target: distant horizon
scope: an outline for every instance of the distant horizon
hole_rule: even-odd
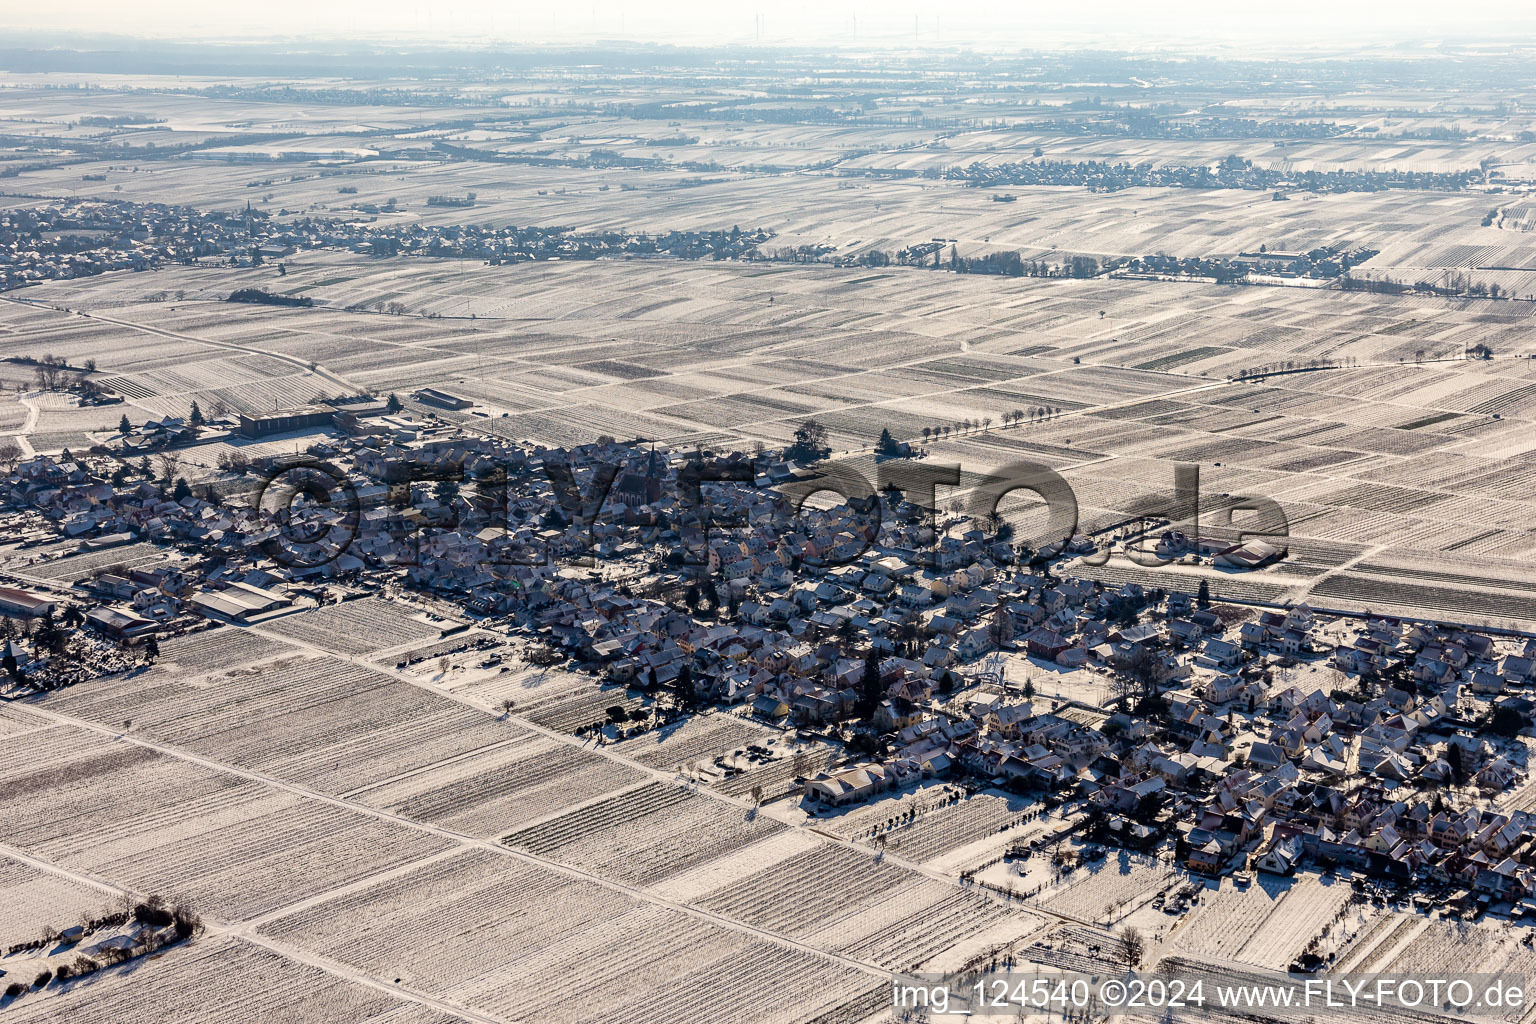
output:
[[[184,0],[155,0],[130,6],[87,0],[63,10],[42,7],[17,8],[0,14],[0,35],[40,36],[54,46],[97,46],[108,42],[326,46],[339,45],[483,49],[501,47],[741,47],[919,51],[1160,51],[1170,55],[1220,52],[1223,57],[1272,57],[1281,53],[1378,54],[1404,48],[1429,54],[1443,48],[1514,48],[1536,42],[1536,9],[1504,0],[1478,6],[1478,16],[1424,0],[1336,5],[1317,0],[1300,0],[1281,16],[1261,14],[1204,1],[1182,5],[1177,15],[1121,0],[1070,10],[1044,9],[985,0],[937,8],[920,3],[810,2],[798,0],[725,9],[691,0],[656,3],[604,0],[555,8],[477,0],[447,0],[443,3],[275,0],[261,8],[228,10]]]
[[[561,65],[563,55],[598,64],[612,56],[664,67],[672,56],[689,65],[716,60],[748,62],[814,57],[845,58],[863,65],[878,61],[943,62],[973,56],[991,61],[1037,57],[1097,57],[1175,64],[1193,60],[1259,64],[1355,61],[1468,61],[1518,58],[1536,51],[1536,26],[1527,35],[1495,41],[1477,38],[1387,42],[1349,47],[1301,46],[1274,41],[1262,49],[1230,43],[1102,42],[1089,46],[1064,38],[1027,45],[940,43],[897,45],[872,39],[853,44],[826,40],[716,43],[597,37],[525,41],[482,37],[425,39],[392,35],[312,35],[301,38],[170,38],[98,33],[61,33],[0,27],[0,51],[39,58],[105,56],[119,64],[135,65],[136,59],[166,65],[156,70],[101,65],[89,71],[94,76],[146,73],[178,74],[193,78],[280,74],[281,61],[292,59],[305,76],[319,73],[312,60],[343,56],[351,62],[334,68],[337,78],[374,77],[367,62],[408,56],[426,59],[425,66],[400,67],[401,76],[408,78],[435,65],[449,71],[456,56],[475,66],[491,67],[486,58],[504,57],[508,63]],[[0,75],[87,71],[62,60],[57,67],[0,65]],[[199,70],[195,65],[212,60],[220,63],[217,70]],[[989,72],[1006,74],[1006,65]]]

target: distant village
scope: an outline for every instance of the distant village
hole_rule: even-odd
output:
[[[820,768],[797,763],[782,793],[820,816],[943,778],[1037,796],[1063,812],[1070,832],[1094,841],[1167,853],[1200,875],[1348,868],[1434,899],[1484,907],[1536,894],[1536,822],[1499,799],[1527,783],[1536,642],[1523,636],[1366,614],[1350,617],[1224,601],[1179,573],[1166,591],[1073,578],[1070,559],[1107,541],[1077,535],[1053,558],[1015,543],[1007,524],[954,521],[897,496],[799,510],[783,487],[817,476],[818,460],[790,450],[716,454],[611,439],[567,449],[512,443],[406,413],[395,398],[202,421],[166,420],[129,427],[82,453],[14,459],[0,483],[8,571],[0,595],[9,695],[78,684],[153,661],[162,638],[191,630],[235,627],[320,604],[403,590],[448,603],[519,640],[545,664],[591,674],[592,684],[639,696],[652,712],[592,724],[598,735],[623,736],[718,706],[822,745]],[[280,434],[307,442],[307,453],[224,459],[215,480],[182,480],[174,453],[216,435],[229,445]],[[1196,549],[1170,529],[1158,546],[1231,568],[1263,565],[1277,554],[1248,544]],[[47,548],[52,558],[89,554],[92,571],[45,587],[30,552]],[[1094,680],[1079,696],[1042,694],[1044,679]],[[174,548],[167,558],[113,561],[113,549]],[[303,481],[325,475],[346,500],[323,500]],[[688,484],[708,463],[710,481],[692,501]],[[451,406],[455,396],[436,392],[420,400]]]
[[[689,259],[759,258],[755,248],[772,236],[760,230],[675,231],[654,233],[578,232],[562,227],[483,228],[477,225],[426,226],[410,222],[391,224],[387,218],[406,209],[401,203],[343,205],[312,213],[254,207],[220,213],[164,204],[85,199],[0,212],[0,292],[45,280],[84,278],[116,270],[146,271],[202,261],[224,266],[279,266],[284,258],[302,250],[329,249],[373,256],[420,256],[475,259],[494,264],[539,260],[655,256]],[[473,198],[431,197],[445,203],[473,205]]]
[[[906,266],[959,273],[1013,277],[1082,278],[1105,277],[1226,284],[1285,284],[1499,299],[1517,297],[1504,288],[1467,279],[1409,282],[1349,275],[1352,269],[1380,254],[1370,247],[1322,246],[1305,251],[1259,250],[1185,257],[1167,254],[1101,257],[1064,252],[1030,258],[1014,249],[962,256],[952,239],[928,239],[892,251],[873,249],[844,252],[826,243],[774,246],[772,232],[758,229],[581,232],[562,227],[484,227],[476,225],[427,225],[394,217],[407,211],[400,202],[339,204],[316,210],[272,210],[261,206],[223,212],[113,200],[81,199],[0,212],[0,293],[45,281],[89,277],[112,271],[152,271],[171,266],[199,264],[241,268],[276,267],[279,278],[286,275],[285,259],[304,251],[329,250],[366,256],[472,259],[492,266],[534,261],[654,258],[690,260],[735,260],[856,267]],[[279,288],[264,300],[277,305],[314,305],[314,298]],[[428,206],[473,207],[472,196],[428,196]],[[377,300],[369,309],[398,314],[409,312],[402,303]],[[151,298],[182,300],[185,293],[159,293]],[[995,194],[994,201],[1012,202],[1012,194]]]

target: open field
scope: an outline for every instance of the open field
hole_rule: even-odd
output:
[[[37,580],[57,584],[68,584],[95,576],[110,567],[120,565],[132,568],[141,568],[167,561],[171,555],[165,549],[149,543],[125,545],[92,552],[74,553],[76,545],[64,543],[33,549],[29,552],[18,552],[8,560],[13,571]]]
[[[462,708],[495,729],[500,741],[460,753],[399,733],[416,754],[410,762],[382,760],[370,751],[366,720],[336,702],[354,691],[393,722],[427,722],[437,737],[475,736],[471,722],[455,726],[385,698],[400,689],[434,703],[427,692],[393,682],[373,683],[366,670],[294,654],[258,633],[225,628],[166,643],[164,667],[48,701],[44,712],[107,722],[131,715],[134,734],[188,753],[162,753],[16,709],[6,717],[43,740],[0,765],[0,841],[108,883],[99,891],[22,869],[31,909],[41,899],[66,924],[80,900],[111,903],[114,885],[190,900],[220,929],[224,921],[260,918],[284,965],[263,973],[271,984],[314,954],[370,977],[400,977],[405,991],[504,1020],[610,1020],[619,999],[630,1019],[801,1020],[808,1009],[868,1000],[882,965],[894,967],[999,943],[1037,926],[1038,920],[895,866],[877,868],[855,904],[838,895],[841,924],[815,913],[788,933],[761,917],[756,901],[722,895],[808,854],[863,872],[870,860],[710,797],[651,781],[620,764]],[[447,840],[223,772],[199,757],[277,776],[335,792],[344,785],[319,752],[307,754],[311,735],[368,759],[363,787],[342,799],[486,838],[533,819],[507,840],[509,847],[593,873],[601,882],[579,881],[505,852],[453,849]],[[96,980],[29,1001],[30,1012],[114,997],[112,981]],[[363,998],[351,986],[312,985],[314,1000],[347,1019],[366,1020],[366,1002],[335,1006],[325,1000]],[[796,870],[785,899],[827,899],[833,893]],[[337,713],[322,730],[293,703],[300,692]],[[230,955],[220,939],[206,939],[173,959]],[[374,942],[381,928],[402,936],[411,928],[430,929],[406,944]],[[731,979],[729,991],[700,983],[705,974]],[[629,885],[657,893],[644,900],[623,893]],[[667,937],[650,949],[635,936]],[[828,953],[869,965],[854,970]],[[103,817],[95,801],[120,809]],[[527,987],[543,970],[550,983]]]
[[[974,844],[985,846],[1002,846],[1016,837],[1011,830],[1023,823],[1035,803],[1029,799],[990,793],[979,793],[957,802],[925,810],[914,820],[884,832],[887,850],[907,860],[924,863],[934,861]]]
[[[497,705],[506,698],[515,700],[519,714],[547,729],[568,733],[606,721],[606,708],[618,705],[630,712],[643,708],[644,699],[620,686],[594,686],[590,677],[557,668],[549,671],[533,670],[516,673],[498,674],[485,681],[472,682],[460,688],[466,697]],[[667,749],[662,743],[657,751]]]
[[[438,635],[451,624],[426,622],[421,614],[380,599],[366,598],[276,618],[264,624],[263,630],[300,643],[320,645],[324,649],[341,654],[362,655]]]
[[[206,913],[229,919],[257,915],[302,897],[442,849],[444,841],[409,829],[310,800],[132,743],[114,742],[93,732],[60,725],[4,749],[0,762],[0,841],[52,862],[137,891],[191,900]]]
[[[877,980],[814,955],[778,947],[678,910],[644,904],[616,892],[494,854],[472,853],[413,871],[399,878],[264,926],[263,934],[376,974],[398,975],[406,985],[508,1021],[568,1021],[795,1020],[853,997]],[[388,933],[400,940],[380,944],[368,936]]]
[[[467,707],[367,669],[328,658],[307,657],[274,644],[259,650],[260,661],[189,677],[185,665],[151,672],[60,695],[48,705],[68,714],[117,729],[131,722],[132,734],[172,744],[223,763],[305,785],[325,793],[339,793],[374,784],[521,735],[520,730]],[[232,645],[245,653],[244,635],[227,629]]]
[[[1051,895],[1040,904],[1051,912],[1110,926],[1181,876],[1166,865],[1147,858],[1141,858],[1124,851],[1111,851],[1105,861],[1080,867],[1066,888]]]
[[[691,795],[686,789],[667,783],[653,782],[635,791],[622,793],[511,834],[503,840],[507,845],[583,869],[596,871],[635,885],[648,885],[759,840],[784,827],[777,823],[709,798]]]
[[[986,897],[925,878],[917,873],[845,848],[825,845],[786,858],[701,897],[698,905],[757,926],[825,943],[849,955],[877,962],[891,970],[942,967],[933,961],[963,937],[985,936],[1001,945],[1041,925],[1039,917],[1003,906]]]
[[[1289,881],[1262,876],[1246,889],[1238,889],[1229,881],[1223,881],[1217,891],[1202,891],[1200,905],[1185,923],[1173,941],[1174,947],[1202,957],[1234,959],[1259,930],[1279,899],[1283,898],[1290,888]]]
[[[1527,114],[1415,110],[1386,91],[1338,91],[1343,100],[1310,92],[1265,97],[1260,111],[1246,97],[1217,100],[1198,87],[1182,99],[1219,115],[1251,118],[1242,137],[1185,138],[1083,133],[1082,115],[1052,109],[1082,87],[1027,98],[1034,88],[1016,77],[986,103],[989,124],[958,125],[729,122],[690,117],[682,108],[666,121],[540,107],[539,99],[568,90],[573,78],[592,78],[585,94],[626,102],[655,100],[583,67],[544,80],[531,92],[494,96],[481,85],[433,87],[468,102],[445,127],[442,112],[381,104],[361,114],[338,97],[292,106],[259,98],[145,93],[144,79],[93,78],[98,90],[82,97],[38,87],[55,79],[9,74],[0,129],[122,148],[138,161],[88,160],[22,169],[12,187],[27,199],[97,197],[239,209],[249,202],[279,219],[366,214],[396,226],[444,225],[463,219],[462,210],[427,204],[430,195],[475,195],[473,220],[489,225],[563,224],[582,230],[658,231],[739,226],[774,230],[778,245],[829,244],[845,255],[951,237],[968,253],[994,248],[1139,254],[1160,249],[1190,256],[1268,246],[1287,249],[1347,241],[1383,249],[1380,266],[1531,266],[1513,255],[1520,245],[1518,206],[1473,193],[1422,198],[1399,192],[1336,195],[1297,191],[1283,204],[1264,191],[1131,188],[1105,194],[1078,187],[1015,186],[1008,205],[992,202],[993,189],[970,188],[945,172],[1046,160],[1148,166],[1212,166],[1230,158],[1293,175],[1310,171],[1451,172],[1496,165],[1511,182],[1536,175],[1536,144],[1511,137],[1531,124]],[[1287,126],[1326,115],[1348,123],[1335,131],[1282,142]],[[976,114],[963,98],[928,96],[924,106],[938,116]],[[75,123],[90,112],[152,119],[153,124],[89,127]],[[156,160],[152,146],[205,146],[203,153]],[[1483,226],[1483,213],[1497,204],[1517,208],[1506,220]],[[1470,138],[1397,137],[1412,131],[1468,134]],[[189,80],[152,80],[149,89],[184,88]],[[239,88],[250,83],[213,78],[196,84]],[[1517,108],[1524,89],[1496,88]],[[330,157],[324,170],[293,158]],[[882,74],[869,89],[893,88]],[[733,93],[704,88],[721,100]]]
[[[331,1024],[343,1020],[360,1024],[450,1024],[460,1018],[394,997],[374,987],[347,981],[239,939],[211,938],[189,948],[173,950],[129,969],[76,981],[48,995],[32,995],[8,1007],[8,1019],[36,1024],[110,1024],[126,1020],[156,1021],[171,1024],[241,1024],[255,1020],[281,1020],[295,1024]]]
[[[508,743],[495,744],[432,767],[355,791],[351,795],[360,801],[412,819],[426,821],[485,838],[502,835],[530,821],[556,814],[567,808],[611,792],[632,788],[646,779],[641,773],[610,760],[541,736],[524,733]]]
[[[46,926],[60,929],[118,910],[116,893],[109,889],[99,888],[59,876],[25,862],[0,854],[0,950],[13,944],[39,938]],[[0,969],[4,969],[4,961],[0,959]]]
[[[1202,891],[1201,902],[1173,939],[1173,947],[1201,958],[1235,960],[1272,970],[1284,971],[1315,937],[1321,940],[1326,932],[1338,932],[1332,939],[1360,929],[1365,923],[1361,910],[1346,907],[1352,893],[1347,883],[1321,881],[1312,873],[1287,880],[1262,873],[1245,889],[1236,889],[1229,880],[1223,880],[1218,891]],[[1343,912],[1344,921],[1334,920]]]
[[[712,715],[696,717],[622,742],[611,747],[615,753],[632,758],[653,768],[668,769],[707,760],[717,754],[732,752],[749,744],[759,744],[778,737],[779,733],[756,722],[734,716]]]

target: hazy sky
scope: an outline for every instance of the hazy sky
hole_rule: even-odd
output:
[[[163,38],[270,39],[339,38],[416,40],[420,42],[563,43],[608,39],[687,44],[796,43],[975,46],[990,48],[1074,45],[1113,48],[1173,40],[1204,46],[1316,44],[1330,49],[1374,46],[1403,39],[1500,38],[1536,36],[1536,4],[1529,0],[1486,0],[1465,6],[1437,0],[1285,0],[1267,5],[1238,0],[1157,3],[1153,0],[1099,0],[1089,3],[978,0],[947,2],[836,0],[578,0],[530,3],[519,0],[261,0],[68,0],[62,3],[10,0],[0,5],[0,27],[59,32],[110,33]]]

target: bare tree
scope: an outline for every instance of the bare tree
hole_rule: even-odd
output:
[[[181,462],[180,456],[176,453],[167,451],[159,454],[157,458],[163,482],[167,485],[174,481],[177,476]]]
[[[1140,647],[1118,665],[1116,675],[1110,687],[1119,696],[1153,697],[1158,695],[1163,684],[1168,681],[1170,670],[1158,653],[1146,647]]]
[[[1128,970],[1133,971],[1140,965],[1145,955],[1145,941],[1141,933],[1136,928],[1127,926],[1119,933],[1120,953]]]
[[[46,353],[34,368],[36,381],[38,388],[45,391],[56,390],[59,384],[66,364],[62,357]]]
[[[1013,618],[1006,606],[1000,603],[994,612],[987,626],[989,641],[995,646],[1001,648],[1010,644],[1014,636]]]
[[[15,441],[10,439],[0,440],[0,468],[8,473],[15,468],[21,457],[21,449]]]

